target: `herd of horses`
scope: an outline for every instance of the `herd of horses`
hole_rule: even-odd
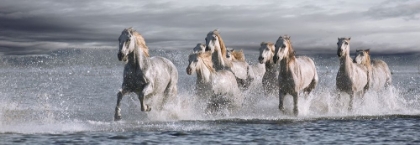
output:
[[[185,72],[189,75],[196,74],[195,93],[200,99],[207,102],[206,112],[212,114],[222,109],[235,110],[241,107],[244,99],[240,92],[256,84],[261,84],[266,95],[273,94],[278,94],[279,102],[279,109],[284,112],[284,98],[288,94],[293,97],[293,114],[298,116],[298,99],[300,94],[307,96],[314,90],[319,80],[314,61],[310,58],[305,56],[296,56],[289,35],[280,36],[275,43],[269,42],[261,42],[259,50],[258,63],[253,65],[246,63],[244,52],[227,48],[218,30],[208,32],[205,38],[206,44],[198,43],[188,58],[188,65]],[[163,105],[177,95],[178,72],[175,66],[170,60],[158,56],[150,57],[145,40],[134,28],[125,28],[119,38],[119,44],[118,59],[125,62],[123,81],[121,90],[117,94],[117,104],[115,110],[114,120],[119,121],[121,117],[120,103],[124,95],[132,92],[138,95],[142,111],[151,111],[153,103],[153,110],[162,110]],[[344,92],[350,96],[348,109],[351,110],[354,96],[363,97],[366,91],[383,89],[390,85],[392,80],[389,68],[383,60],[370,60],[370,50],[358,50],[353,60],[350,56],[350,38],[338,38],[337,47],[337,52],[340,62],[340,66],[336,78],[336,88],[339,93]]]

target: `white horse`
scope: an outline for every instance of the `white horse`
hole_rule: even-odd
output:
[[[148,48],[144,39],[138,32],[131,28],[128,28],[123,30],[119,38],[119,46],[118,59],[125,62],[123,83],[122,84],[122,89],[118,92],[117,97],[118,97],[115,112],[114,120],[121,120],[121,115],[120,102],[125,94],[132,92],[137,93],[141,106],[141,111],[149,111],[152,109],[150,105],[146,105],[145,101],[154,105],[157,105],[155,110],[161,110],[166,101],[176,96],[177,94],[177,89],[178,73],[174,64],[168,59],[160,57],[149,57]]]
[[[193,53],[201,53],[206,51],[206,47],[205,44],[199,43],[193,48]]]
[[[369,89],[372,89],[378,91],[389,86],[391,84],[392,80],[391,73],[389,68],[387,64],[382,60],[376,59],[371,61],[370,53],[370,49],[365,49],[367,50],[356,50],[356,55],[354,59],[353,59],[357,64],[361,64],[367,67],[370,78],[369,79]]]
[[[216,71],[223,70],[231,70],[237,79],[238,85],[242,87],[243,88],[247,88],[250,83],[247,82],[254,79],[248,73],[248,65],[249,64],[244,61],[230,61],[230,60],[226,58],[227,49],[220,34],[217,30],[213,30],[208,33],[205,39],[206,41],[206,49],[210,50],[212,53],[212,60]]]
[[[242,104],[243,99],[240,93],[235,77],[231,71],[225,70],[215,71],[211,58],[212,52],[207,51],[203,53],[195,53],[189,55],[189,64],[186,70],[187,74],[192,76],[193,72],[197,74],[196,87],[196,94],[203,99],[208,99],[210,103],[208,105],[206,110],[210,113],[214,113],[220,109],[226,107],[231,111],[239,108]]]
[[[260,64],[264,64],[265,66],[265,73],[263,74],[262,81],[263,88],[266,95],[273,94],[278,94],[278,90],[279,84],[278,79],[280,66],[280,59],[275,62],[274,63],[273,57],[275,53],[275,50],[274,43],[270,42],[262,42],[260,45],[259,51],[259,55],[258,59]]]
[[[251,86],[256,87],[257,85],[262,83],[262,78],[266,70],[265,69],[265,65],[258,63],[253,65],[248,65],[248,73],[249,77],[247,77],[246,85],[244,86]],[[242,50],[238,51],[233,49],[229,49],[228,47],[226,58],[227,57],[228,60],[233,61],[240,61],[245,62],[245,58],[244,54]]]
[[[366,67],[362,65],[354,63],[350,56],[350,39],[352,38],[346,38],[342,37],[344,38],[338,38],[337,49],[337,54],[339,58],[340,62],[340,66],[336,77],[336,87],[339,93],[344,92],[350,95],[349,106],[349,110],[352,110],[354,96],[357,95],[363,97],[366,90],[368,90],[369,86],[369,80],[368,71]]]
[[[303,90],[307,97],[309,94],[315,87],[318,82],[318,77],[315,65],[312,59],[306,56],[296,57],[289,36],[285,35],[286,36],[280,36],[276,42],[275,47],[275,53],[273,57],[273,61],[276,62],[280,59],[280,69],[278,77],[279,89],[279,109],[284,112],[284,108],[283,103],[285,95],[289,94],[293,96],[294,106],[293,113],[298,116],[298,100],[299,92]]]

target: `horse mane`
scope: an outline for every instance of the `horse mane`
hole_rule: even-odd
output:
[[[213,69],[213,64],[211,56],[212,56],[212,53],[210,51],[207,51],[203,52],[196,54],[198,58],[201,58],[202,59],[204,64],[210,71],[214,73],[215,72],[216,72],[214,68]]]
[[[267,45],[273,53],[274,53],[274,51],[276,50],[272,49],[275,44],[272,42],[267,42],[263,41],[265,42],[261,42],[260,46],[262,46]]]
[[[141,46],[139,47],[141,48],[143,52],[146,57],[149,57],[149,50],[143,37],[141,34],[131,27],[124,30],[126,30],[126,31],[135,36],[136,36],[136,40],[137,40],[136,42],[137,46]]]
[[[219,44],[221,49],[222,56],[226,56],[227,50],[227,49],[223,40],[221,36],[220,35],[220,31],[219,33],[217,29],[210,32],[211,33],[212,33],[217,36],[219,40]]]
[[[245,62],[245,56],[242,49],[238,51],[236,50],[232,50],[231,54],[235,60]]]
[[[372,68],[371,64],[370,49],[366,49],[364,50],[355,50],[358,52],[363,51],[361,52],[365,54],[363,55],[367,58],[365,59],[363,59],[365,60],[360,63],[364,65],[370,70]]]
[[[288,50],[289,55],[288,53],[289,57],[288,55],[289,59],[290,59],[294,60],[295,58],[295,52],[291,43],[290,36],[286,35],[285,34],[282,38],[286,40],[289,46],[289,52]]]

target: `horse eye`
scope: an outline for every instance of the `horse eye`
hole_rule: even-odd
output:
[[[348,42],[345,42],[345,45],[348,45]]]

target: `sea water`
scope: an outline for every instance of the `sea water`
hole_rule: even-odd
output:
[[[162,111],[141,112],[138,97],[132,93],[123,97],[121,107],[123,120],[116,122],[112,121],[117,98],[116,93],[121,87],[124,63],[117,60],[117,50],[89,49],[54,50],[49,54],[25,56],[1,56],[0,69],[0,144],[108,144],[125,143],[176,144],[280,144],[351,144],[355,143],[372,144],[419,144],[420,116],[420,81],[419,58],[417,54],[394,55],[377,55],[371,57],[381,59],[387,62],[392,72],[392,86],[380,92],[369,91],[363,98],[355,98],[353,110],[348,112],[348,96],[338,97],[335,87],[335,78],[339,66],[339,61],[335,53],[315,54],[305,54],[315,60],[320,82],[309,96],[299,98],[299,116],[291,116],[292,104],[291,96],[286,96],[285,102],[286,110],[284,114],[278,110],[278,95],[264,95],[261,86],[256,85],[242,92],[245,97],[245,102],[238,112],[221,115],[206,115],[204,111],[205,105],[194,95],[195,75],[186,75],[185,68],[187,67],[189,50],[179,51],[151,51],[151,56],[162,56],[171,60],[176,66],[179,72],[178,95],[173,101],[165,105]],[[245,51],[247,60],[251,64],[255,64],[258,57],[258,51]]]

